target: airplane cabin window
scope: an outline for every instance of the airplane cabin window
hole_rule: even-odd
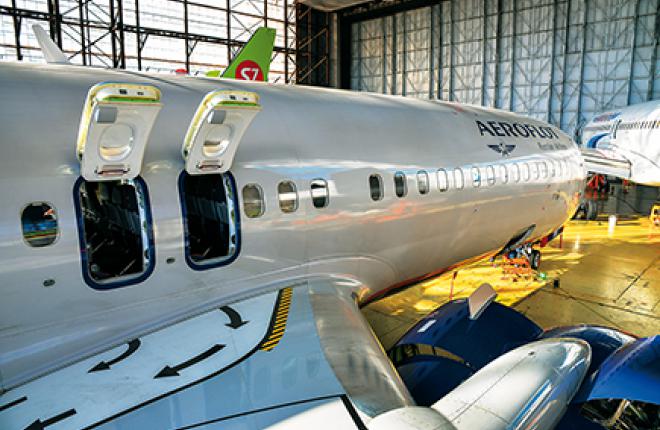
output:
[[[57,238],[58,234],[58,225],[57,216],[54,207],[48,203],[44,202],[34,202],[27,205],[23,210],[21,214],[21,221],[23,237],[27,245],[31,247],[43,247],[53,244]]]
[[[290,181],[283,181],[278,184],[278,189],[279,203],[281,211],[285,213],[291,213],[296,211],[298,207],[298,196],[296,187],[294,183]]]
[[[314,179],[311,183],[311,194],[313,206],[317,208],[323,208],[328,206],[329,201],[329,197],[327,183],[324,179]]]
[[[372,200],[377,201],[382,200],[384,192],[383,191],[383,186],[382,177],[377,174],[372,174],[369,178],[370,193]]]
[[[530,180],[530,167],[528,163],[524,162],[521,166],[522,174],[521,173],[522,180],[526,182]]]
[[[509,172],[507,166],[508,165],[501,164],[499,165],[500,173],[500,177],[502,181],[503,184],[507,184],[509,180]]]
[[[463,189],[464,187],[465,177],[462,169],[460,168],[455,168],[454,171],[454,184],[457,190],[458,189]]]
[[[447,191],[449,185],[448,180],[448,175],[445,169],[439,169],[437,172],[437,177],[438,187],[439,191],[444,192],[442,191]]]
[[[427,194],[429,191],[429,177],[427,172],[423,170],[421,170],[417,172],[417,180],[418,190],[420,194]]]
[[[256,184],[249,184],[244,186],[242,192],[244,212],[248,218],[257,218],[263,215],[265,211],[265,204],[263,196],[263,192],[260,186]]]
[[[94,288],[109,288],[127,285],[142,281],[152,272],[155,262],[153,237],[146,184],[139,177],[133,180],[121,181],[87,182],[81,178],[76,185],[76,208],[78,215],[83,267],[83,275],[87,283]]]
[[[532,180],[540,179],[539,178],[539,164],[541,163],[535,162],[531,162],[529,163],[530,171],[530,176]]]
[[[471,169],[472,181],[473,187],[480,187],[481,183],[481,173],[478,167],[472,167]]]
[[[486,167],[486,174],[487,182],[489,186],[493,186],[496,182],[495,171],[493,166],[491,165],[490,165]]]
[[[521,178],[521,174],[519,164],[515,163],[509,165],[509,167],[511,171],[511,176],[513,181],[517,183],[518,182],[519,182]]]
[[[179,180],[179,189],[183,213],[185,240],[185,254],[188,264],[194,269],[207,269],[228,263],[237,255],[239,235],[238,229],[236,196],[234,183],[229,174],[190,175],[184,171]]]
[[[400,198],[404,197],[407,193],[407,189],[406,178],[405,174],[402,172],[396,172],[394,176],[395,192],[396,196]]]
[[[546,161],[543,161],[537,164],[539,164],[539,173],[541,178],[544,179],[548,177],[548,167]]]

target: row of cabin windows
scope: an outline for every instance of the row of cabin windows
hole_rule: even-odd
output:
[[[265,213],[265,202],[263,190],[258,184],[251,183],[244,186],[242,192],[244,211],[248,218],[257,218],[261,216]],[[277,187],[280,210],[284,213],[294,213],[298,208],[298,201],[299,201],[297,189],[294,183],[290,181],[281,181]],[[319,209],[327,207],[329,203],[329,192],[327,182],[322,179],[318,178],[312,180],[310,184],[310,192],[313,206]]]
[[[455,189],[460,190],[465,187],[466,179],[469,178],[474,188],[481,187],[483,183],[493,187],[499,180],[503,185],[512,182],[517,182],[566,176],[568,172],[568,163],[564,160],[546,160],[542,161],[536,161],[489,165],[484,167],[474,166],[469,169],[469,177],[466,168],[457,167],[452,170],[438,169],[436,173],[438,187],[438,191],[448,191],[452,182]],[[371,194],[371,199],[375,201],[381,200],[384,196],[382,176],[373,173],[369,178],[369,190]],[[405,197],[408,193],[408,187],[405,173],[397,171],[394,175],[394,192],[398,198]],[[417,191],[421,194],[427,194],[430,190],[429,173],[425,170],[421,170],[416,173]]]
[[[520,162],[486,166],[484,167],[474,166],[469,169],[469,176],[465,168],[456,167],[452,170],[438,169],[436,173],[438,190],[442,192],[449,190],[452,182],[455,189],[464,189],[468,177],[471,182],[472,186],[476,188],[486,184],[493,187],[499,180],[503,185],[512,182],[527,182],[531,180],[546,179],[556,177],[562,177],[568,175],[568,163],[564,160],[545,160],[543,161]],[[377,201],[382,199],[384,195],[382,176],[373,173],[369,178],[370,191],[372,200]],[[394,174],[394,185],[395,195],[400,198],[404,197],[408,194],[406,174],[399,171]],[[427,194],[430,190],[429,173],[424,170],[419,170],[416,175],[417,188],[420,194]]]
[[[78,215],[84,279],[94,288],[107,288],[133,284],[146,278],[153,269],[155,262],[150,210],[146,183],[139,178],[127,181],[87,182],[81,178],[76,184],[76,208]],[[201,270],[229,263],[237,256],[240,246],[236,192],[231,175],[190,175],[182,172],[179,185],[184,224],[186,261],[194,269]],[[504,183],[568,175],[567,161],[550,161],[518,162],[482,167],[473,166],[470,170],[472,185],[477,188],[484,182],[492,187],[499,180]],[[55,209],[48,202],[34,202],[23,208],[21,219],[23,238],[30,247],[41,247],[51,245],[58,237],[58,224]],[[245,215],[250,218],[261,217],[265,211],[264,192],[258,184],[251,183],[244,186],[242,193]],[[298,209],[299,201],[296,185],[291,181],[281,181],[277,187],[280,210],[285,213],[293,213]],[[455,189],[464,189],[468,172],[461,167],[450,170],[440,169],[436,172],[438,189],[447,192],[452,181]],[[313,206],[320,209],[329,205],[329,191],[327,181],[317,178],[310,181],[310,193]],[[373,174],[369,177],[371,198],[376,202],[384,197],[384,185],[381,175]],[[408,194],[406,175],[402,171],[394,174],[395,195],[401,198]],[[427,194],[430,190],[430,179],[427,171],[421,170],[415,175],[419,194]]]

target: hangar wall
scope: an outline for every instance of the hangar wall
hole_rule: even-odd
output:
[[[598,111],[660,98],[660,68],[658,64],[659,0],[451,0],[372,19],[350,23],[350,85],[352,89],[425,98],[436,98],[507,109],[551,122],[569,133]]]

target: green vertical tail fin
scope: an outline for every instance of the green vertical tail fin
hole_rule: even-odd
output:
[[[276,30],[265,27],[260,27],[252,36],[221,75],[219,71],[211,71],[207,72],[206,76],[211,77],[220,77],[243,80],[267,81],[274,44]]]

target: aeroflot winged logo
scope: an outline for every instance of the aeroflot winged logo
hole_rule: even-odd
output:
[[[516,148],[516,145],[509,144],[505,144],[501,141],[500,143],[496,145],[492,144],[487,146],[493,150],[501,154],[503,156],[501,157],[506,157],[510,155],[512,151]]]

